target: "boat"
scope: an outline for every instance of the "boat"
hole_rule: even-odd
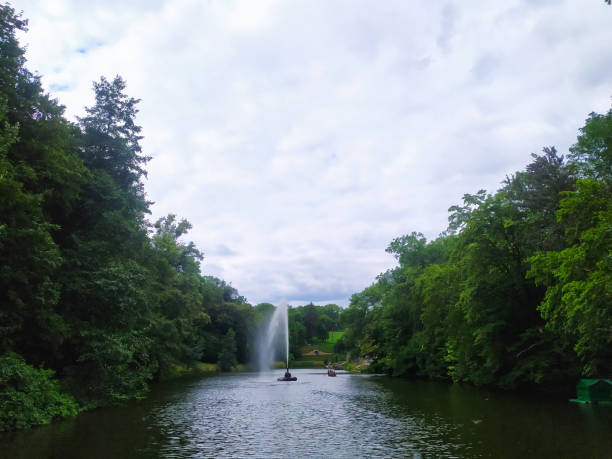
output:
[[[277,378],[277,381],[297,381],[297,377],[293,376],[292,378],[290,371],[289,373],[289,367],[287,366],[286,372],[282,378]]]
[[[336,373],[334,369],[328,369],[328,376],[332,377],[336,377]]]

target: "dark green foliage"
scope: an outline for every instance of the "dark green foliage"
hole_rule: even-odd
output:
[[[23,428],[41,424],[47,424],[57,418],[77,414],[77,404],[71,396],[61,392],[58,381],[52,378],[54,373],[52,370],[38,369],[26,364],[23,358],[13,352],[0,356],[0,431]]]
[[[200,328],[200,335],[203,341],[203,353],[201,359],[208,362],[216,362],[222,349],[222,338],[230,328],[234,329],[237,349],[236,356],[239,363],[245,364],[251,361],[253,352],[252,345],[256,340],[258,326],[256,324],[261,319],[255,309],[245,302],[244,298],[238,294],[237,290],[223,281],[211,276],[203,276],[200,286],[200,291],[203,297],[203,303],[210,318],[209,324]]]
[[[233,329],[231,327],[224,336],[221,342],[221,349],[218,356],[218,368],[222,371],[230,371],[232,367],[236,365],[237,362],[236,357],[236,335]]]
[[[609,376],[612,371],[612,174],[612,110],[605,115],[592,114],[572,150],[573,157],[577,160],[575,167],[584,179],[578,181],[575,190],[565,193],[557,214],[558,221],[565,228],[565,246],[555,251],[538,252],[530,261],[532,265],[529,275],[539,284],[546,287],[546,294],[539,308],[547,323],[547,328],[571,343],[583,366],[582,371],[584,376]]]
[[[332,304],[328,304],[324,306],[317,306],[311,303],[307,305],[289,308],[288,316],[289,322],[289,344],[291,351],[297,359],[301,357],[299,349],[302,346],[313,343],[315,341],[323,342],[328,340],[330,331],[336,331],[340,330],[340,315],[341,309],[338,305]]]
[[[156,232],[152,238],[153,250],[151,261],[152,265],[152,272],[155,276],[151,292],[156,307],[152,312],[151,330],[154,341],[154,351],[158,367],[158,375],[162,377],[171,370],[172,365],[179,362],[189,362],[199,360],[201,352],[201,343],[197,337],[198,327],[209,324],[211,319],[204,310],[200,288],[201,278],[199,272],[199,264],[203,257],[192,243],[184,244],[178,240],[192,227],[186,219],[176,223],[175,215],[169,215],[155,222]]]
[[[608,377],[612,369],[612,303],[610,291],[612,284],[612,246],[611,187],[612,115],[611,111],[604,115],[591,114],[566,162],[553,147],[544,149],[525,169],[506,179],[501,189],[491,196],[482,190],[473,195],[465,195],[463,204],[451,207],[448,232],[429,242],[418,232],[394,239],[387,250],[399,260],[399,266],[379,276],[376,283],[352,297],[350,305],[339,317],[346,331],[336,351],[373,359],[373,371],[466,382],[510,388],[535,385],[563,387],[581,374]]]
[[[25,30],[26,22],[20,19],[9,6],[0,6],[0,245],[0,352],[15,349],[29,361],[39,363],[46,360],[49,348],[56,350],[64,338],[67,326],[56,310],[61,288],[54,275],[62,262],[61,252],[55,240],[66,209],[74,204],[85,170],[75,151],[75,131],[62,117],[63,109],[43,94],[38,78],[24,68],[25,57],[15,38],[15,30]]]
[[[201,254],[193,244],[180,241],[192,225],[169,214],[152,225],[145,218],[149,211],[142,181],[149,157],[142,153],[140,128],[135,121],[138,100],[125,95],[126,83],[119,77],[94,83],[95,102],[76,126],[63,118],[63,108],[43,92],[38,78],[26,70],[24,54],[14,35],[19,30],[25,30],[26,24],[10,6],[0,5],[0,261],[0,353],[17,352],[21,358],[8,353],[0,370],[22,375],[25,382],[7,382],[25,387],[24,392],[12,386],[5,388],[13,422],[2,418],[3,428],[17,428],[47,422],[55,417],[74,412],[75,401],[60,394],[51,376],[55,370],[65,387],[83,408],[112,404],[147,394],[150,381],[176,374],[175,369],[203,359],[215,362],[223,345],[222,339],[233,327],[237,359],[244,364],[250,359],[250,340],[254,332],[252,309],[233,287],[218,279],[200,276]],[[21,402],[23,420],[12,413]],[[42,393],[35,397],[28,387],[38,387]],[[42,365],[50,370],[36,370],[28,365]]]
[[[126,83],[117,75],[111,82],[102,77],[99,83],[94,83],[94,89],[96,104],[90,108],[85,108],[88,116],[79,119],[84,133],[84,139],[86,164],[92,169],[105,170],[124,191],[133,188],[142,195],[143,186],[139,179],[147,174],[143,167],[151,158],[143,155],[139,141],[143,138],[139,134],[142,128],[134,123],[134,118],[138,111],[135,106],[139,101],[124,94]]]

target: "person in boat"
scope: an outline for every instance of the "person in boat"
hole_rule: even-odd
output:
[[[284,375],[285,378],[291,378],[291,374],[288,369],[287,369]]]

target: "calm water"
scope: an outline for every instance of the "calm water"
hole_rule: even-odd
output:
[[[27,431],[0,435],[0,456],[10,458],[90,458],[277,457],[387,457],[430,458],[449,457],[536,458],[612,458],[612,408],[577,405],[561,401],[532,399],[506,394],[494,394],[463,386],[398,380],[384,377],[342,374],[330,379],[324,371],[296,370],[297,382],[285,383],[275,381],[281,372],[262,374],[234,374],[165,384],[157,388],[147,400],[82,414],[78,417]]]

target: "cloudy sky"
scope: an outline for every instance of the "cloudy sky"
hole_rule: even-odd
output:
[[[146,188],[155,218],[173,212],[195,226],[188,236],[206,253],[202,271],[232,283],[252,303],[285,299],[296,305],[305,302],[346,304],[351,295],[372,283],[376,275],[396,264],[385,248],[393,238],[416,230],[433,239],[446,228],[448,207],[481,188],[495,192],[506,174],[522,169],[543,146],[556,145],[563,154],[575,140],[577,131],[590,111],[608,111],[612,94],[612,11],[602,0],[415,1],[253,0],[30,1],[20,0],[11,3],[30,20],[29,32],[20,38],[27,47],[28,67],[42,75],[43,86],[65,105],[71,120],[93,102],[91,81],[120,74],[127,82],[129,95],[142,99],[137,122],[143,126],[144,152],[152,156]]]

